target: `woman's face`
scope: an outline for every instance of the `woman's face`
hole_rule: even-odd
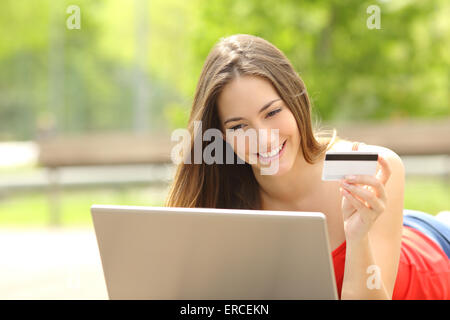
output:
[[[282,175],[288,172],[292,167],[300,149],[300,136],[296,121],[292,113],[280,97],[270,82],[261,77],[249,76],[244,76],[236,78],[224,87],[218,98],[217,103],[219,118],[224,134],[229,130],[236,136],[231,139],[229,133],[224,137],[230,144],[237,155],[255,169],[272,167],[278,161],[278,170],[273,175]],[[276,132],[278,128],[278,138],[276,138]],[[253,133],[255,138],[251,138]]]

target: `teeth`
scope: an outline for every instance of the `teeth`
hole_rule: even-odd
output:
[[[277,148],[268,153],[259,153],[260,156],[265,158],[272,157],[278,154],[282,148],[283,146],[283,144],[281,145]]]

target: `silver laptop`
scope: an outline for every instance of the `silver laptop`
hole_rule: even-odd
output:
[[[91,210],[108,293],[110,299],[174,299],[193,300],[306,299],[338,299],[325,217],[322,213],[278,211],[187,208],[115,206],[93,205]]]

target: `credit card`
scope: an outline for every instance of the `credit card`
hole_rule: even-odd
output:
[[[376,173],[378,157],[378,153],[374,152],[352,151],[350,152],[327,152],[326,155],[323,167],[322,176],[322,180],[329,181],[334,181],[343,179],[349,175],[375,175]]]

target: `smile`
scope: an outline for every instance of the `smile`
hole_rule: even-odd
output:
[[[267,162],[271,161],[275,159],[280,155],[281,155],[284,150],[286,144],[286,140],[284,143],[275,149],[267,153],[258,153],[258,158],[263,162]]]

